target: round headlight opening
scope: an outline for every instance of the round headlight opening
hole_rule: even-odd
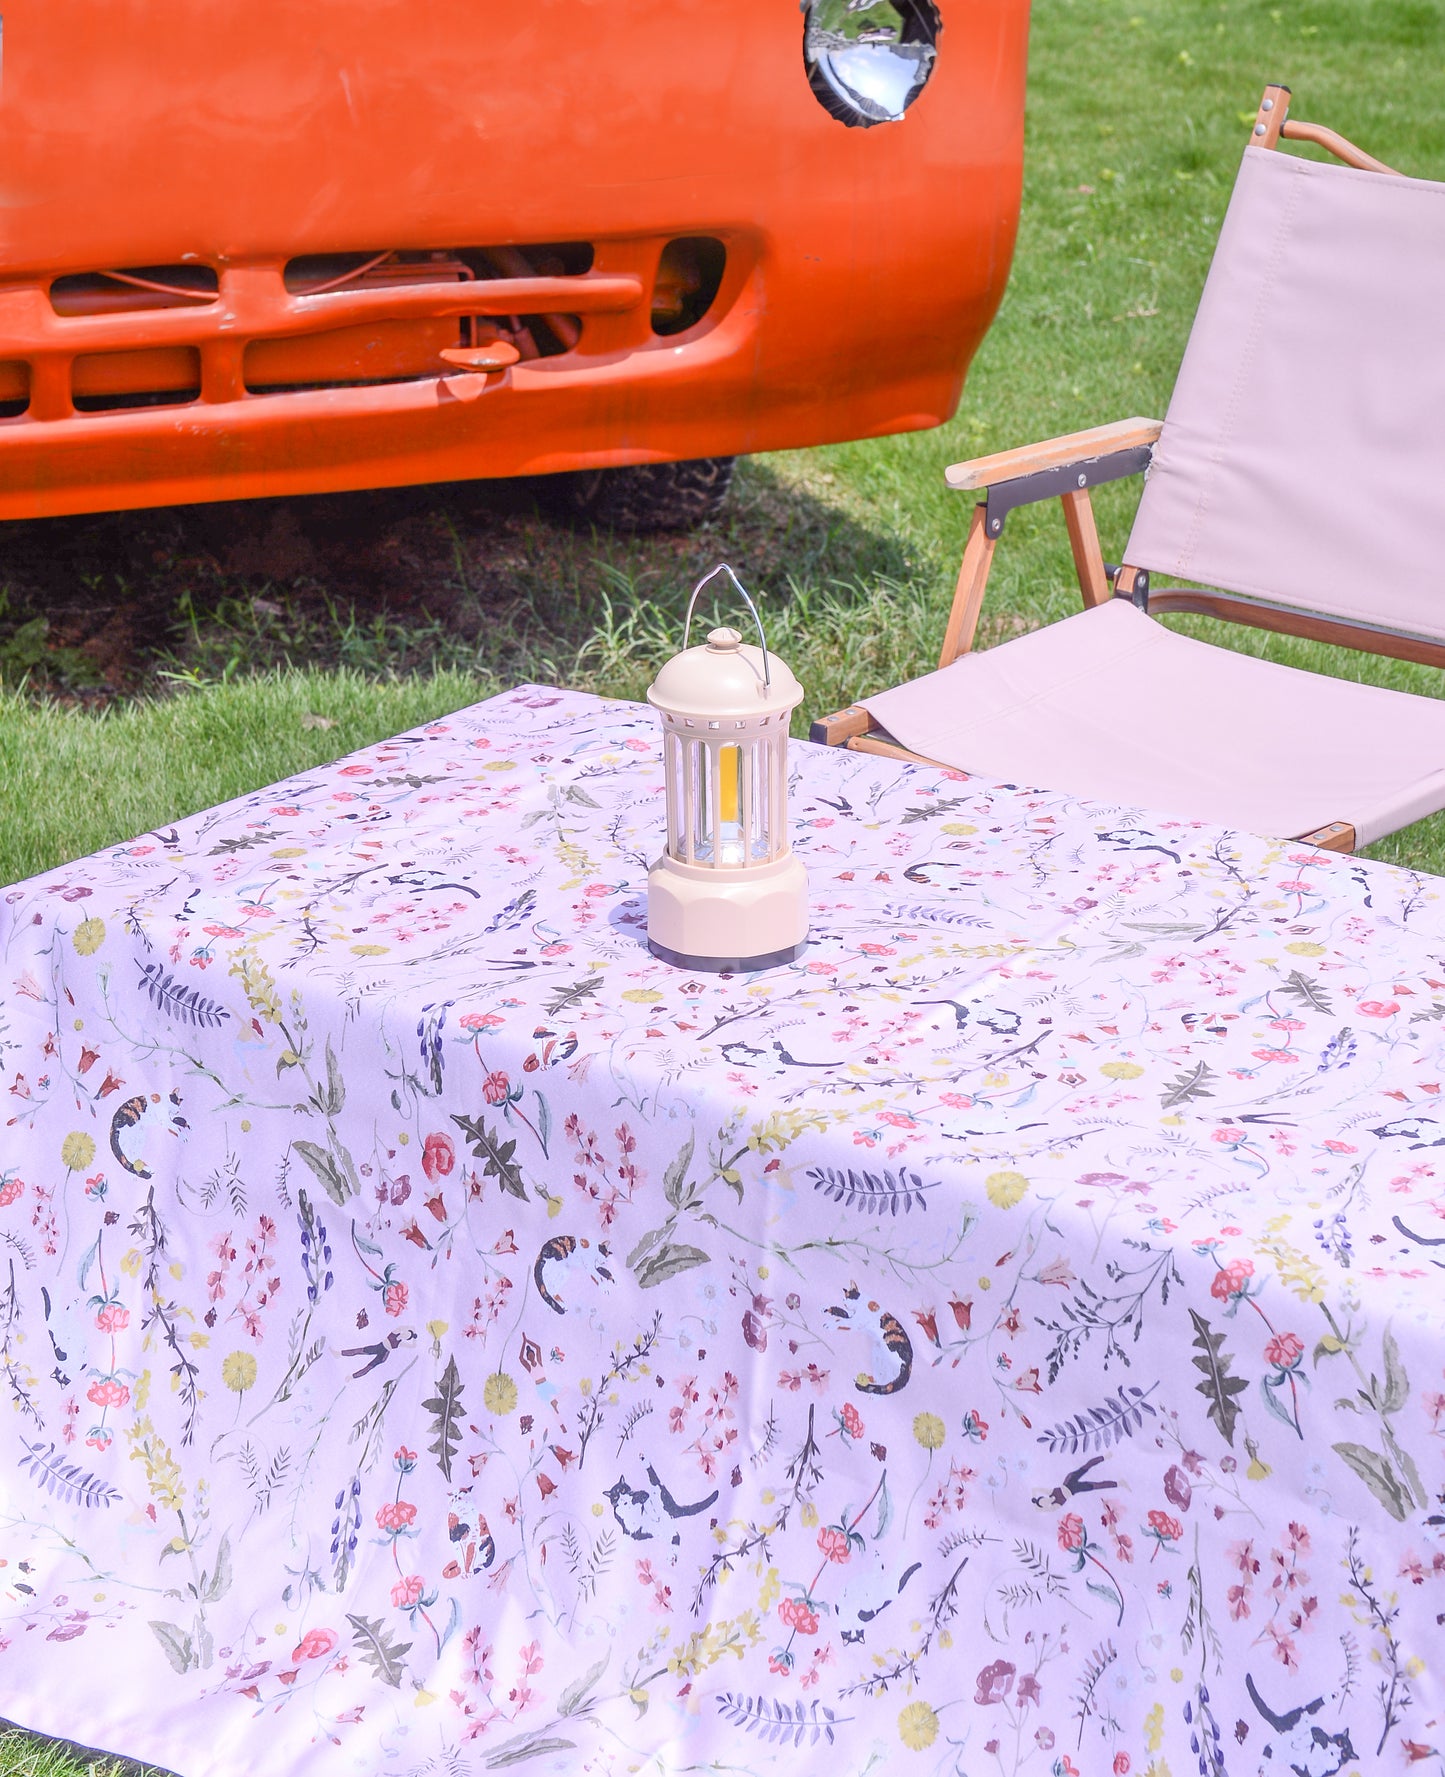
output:
[[[942,24],[935,0],[804,0],[804,60],[810,87],[825,111],[851,128],[900,121],[932,76]]]

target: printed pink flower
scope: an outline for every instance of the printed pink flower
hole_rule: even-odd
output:
[[[777,1609],[781,1620],[791,1628],[804,1635],[811,1635],[817,1632],[819,1621],[817,1614],[804,1599],[784,1599]]]
[[[333,1630],[316,1628],[308,1631],[293,1650],[291,1658],[295,1665],[307,1660],[322,1658],[328,1654],[337,1646],[338,1635]]]
[[[1357,1008],[1359,1012],[1365,1015],[1381,1019],[1390,1017],[1399,1011],[1398,1001],[1364,1001],[1359,1003]]]
[[[840,1415],[843,1430],[852,1438],[860,1438],[864,1432],[864,1423],[854,1404],[850,1402],[843,1406]]]
[[[483,1084],[483,1095],[487,1103],[493,1106],[499,1106],[507,1101],[510,1089],[509,1076],[503,1071],[497,1070],[487,1074]]]
[[[1148,1520],[1150,1531],[1163,1541],[1177,1541],[1184,1534],[1181,1522],[1159,1509],[1151,1509],[1148,1514]]]
[[[461,1028],[472,1031],[493,1029],[501,1026],[505,1021],[502,1015],[497,1013],[469,1013],[462,1016],[459,1022]]]
[[[1020,1704],[1038,1704],[1041,1700],[1042,1692],[1037,1676],[1032,1673],[1026,1673],[1019,1679],[1016,1692],[1016,1698]]]
[[[1075,1552],[1084,1546],[1086,1539],[1085,1527],[1082,1519],[1078,1514],[1070,1513],[1060,1520],[1057,1533],[1059,1545],[1064,1551]]]
[[[1236,1259],[1217,1272],[1211,1284],[1211,1295],[1218,1300],[1229,1301],[1245,1293],[1248,1280],[1254,1273],[1253,1262],[1247,1259]]]
[[[383,1292],[383,1301],[386,1314],[392,1317],[399,1317],[405,1310],[408,1302],[409,1292],[407,1284],[400,1281],[394,1281],[386,1286]]]
[[[1182,1511],[1189,1511],[1192,1499],[1192,1485],[1186,1472],[1177,1465],[1171,1465],[1164,1478],[1164,1491],[1168,1501]]]
[[[128,1309],[118,1303],[107,1303],[96,1314],[96,1325],[100,1330],[112,1333],[120,1331],[127,1327],[130,1321],[130,1314]]]
[[[455,1149],[451,1138],[443,1132],[433,1132],[425,1137],[423,1149],[422,1166],[428,1179],[434,1181],[439,1176],[449,1175],[455,1167]]]
[[[401,1500],[380,1505],[376,1513],[376,1522],[380,1528],[394,1530],[404,1528],[413,1523],[417,1515],[417,1509],[414,1504]]]
[[[980,1705],[991,1705],[1003,1702],[1012,1688],[1016,1667],[1007,1661],[999,1660],[985,1667],[978,1675],[975,1702]]]
[[[399,1608],[408,1608],[416,1604],[421,1597],[424,1590],[424,1581],[418,1574],[402,1577],[391,1589],[391,1598],[393,1605]]]
[[[818,1547],[828,1561],[840,1564],[846,1563],[851,1557],[851,1547],[846,1533],[838,1528],[829,1526],[820,1530],[817,1539]]]
[[[1127,1777],[1132,1767],[1132,1762],[1129,1754],[1123,1750],[1115,1754],[1112,1769],[1114,1777]]]
[[[1302,1355],[1304,1348],[1303,1342],[1291,1331],[1277,1335],[1268,1342],[1265,1349],[1265,1358],[1267,1362],[1286,1370],[1294,1365]]]
[[[17,1178],[13,1178],[0,1183],[0,1206],[7,1206],[21,1196],[25,1188],[23,1182]]]
[[[104,1407],[120,1407],[126,1405],[131,1398],[128,1386],[114,1378],[96,1381],[87,1389],[87,1397],[92,1403]]]

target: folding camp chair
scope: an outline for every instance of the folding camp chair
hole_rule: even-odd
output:
[[[1445,185],[1400,176],[1326,128],[1287,119],[1289,88],[1265,89],[1165,421],[1130,420],[950,467],[951,487],[986,490],[974,513],[938,670],[814,723],[813,740],[953,766],[975,773],[1350,852],[1445,805],[1445,703],[1278,665],[1179,635],[1148,615],[1184,610],[1426,664],[1445,666]],[[970,651],[992,558],[1010,510],[1054,495],[1061,498],[1085,610],[976,655]],[[1143,470],[1147,479],[1121,568],[1103,562],[1089,498],[1093,487]],[[1326,147],[1343,166],[1277,152],[1281,135]],[[1225,591],[1152,588],[1164,573]]]

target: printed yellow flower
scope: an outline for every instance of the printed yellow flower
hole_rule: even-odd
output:
[[[918,1443],[923,1447],[931,1451],[940,1448],[946,1440],[946,1428],[941,1418],[931,1412],[922,1412],[915,1416],[913,1423],[913,1433]]]
[[[920,1751],[930,1746],[936,1738],[939,1730],[939,1719],[930,1705],[920,1701],[906,1705],[898,1717],[898,1731],[903,1744],[911,1750]]]
[[[976,834],[977,830],[976,826],[968,823],[959,822],[944,823],[941,830],[945,833],[954,836],[970,836]]]
[[[638,988],[624,991],[621,996],[626,1001],[642,1004],[649,1004],[661,1001],[664,997],[662,993],[656,989]]]
[[[515,1410],[518,1398],[516,1384],[510,1376],[503,1372],[496,1372],[489,1376],[484,1384],[483,1401],[489,1412],[498,1415],[508,1415]]]
[[[100,918],[92,916],[87,918],[74,930],[72,941],[77,954],[89,956],[99,949],[103,942],[106,934],[105,922]]]
[[[1297,941],[1287,944],[1284,948],[1291,954],[1304,957],[1316,957],[1325,954],[1325,946],[1314,942]]]
[[[1025,1196],[1030,1183],[1024,1175],[1013,1171],[1001,1171],[989,1175],[985,1182],[986,1193],[990,1201],[997,1207],[1006,1209],[1014,1206]]]
[[[1117,1080],[1130,1080],[1140,1077],[1145,1070],[1136,1063],[1122,1060],[1104,1063],[1100,1071],[1106,1077]]]
[[[251,1389],[257,1378],[257,1359],[250,1352],[239,1350],[228,1354],[223,1361],[221,1370],[223,1382],[228,1389],[240,1395]]]
[[[61,1161],[70,1171],[83,1172],[91,1163],[96,1151],[94,1139],[87,1133],[73,1130],[61,1141]]]

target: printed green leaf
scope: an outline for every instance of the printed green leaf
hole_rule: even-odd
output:
[[[1403,1522],[1409,1514],[1411,1502],[1387,1459],[1364,1446],[1351,1442],[1339,1442],[1331,1446],[1358,1477],[1365,1483],[1377,1500],[1394,1519]]]
[[[907,808],[901,819],[900,825],[913,824],[928,820],[968,805],[972,799],[968,794],[954,798],[942,799],[931,804]]]
[[[1384,1333],[1382,1343],[1385,1368],[1385,1390],[1380,1402],[1380,1409],[1385,1414],[1393,1414],[1404,1406],[1409,1397],[1408,1377],[1400,1356],[1398,1345],[1391,1331],[1387,1328]]]
[[[673,1221],[669,1220],[664,1226],[646,1232],[627,1255],[626,1263],[629,1268],[635,1271],[646,1255],[669,1235],[673,1227]]]
[[[437,1385],[437,1393],[423,1403],[423,1409],[431,1414],[435,1440],[428,1448],[437,1457],[442,1473],[449,1482],[452,1477],[452,1461],[460,1442],[460,1421],[464,1388],[453,1356],[449,1356],[446,1367]]]
[[[710,1262],[708,1253],[686,1244],[666,1242],[642,1260],[633,1270],[640,1288],[654,1287],[687,1270]]]
[[[564,1690],[558,1704],[558,1714],[563,1717],[571,1716],[581,1708],[606,1670],[609,1658],[605,1657],[582,1677],[576,1680]]]
[[[664,1175],[664,1185],[666,1200],[674,1208],[679,1207],[682,1201],[686,1177],[693,1157],[695,1141],[694,1134],[690,1132],[681,1150],[667,1168]]]
[[[327,1073],[327,1086],[324,1099],[324,1114],[335,1117],[344,1107],[346,1094],[344,1082],[329,1037],[325,1045],[325,1061]]]
[[[1214,1096],[1207,1086],[1216,1076],[1206,1063],[1201,1061],[1191,1070],[1183,1072],[1167,1085],[1161,1096],[1161,1105],[1167,1109],[1200,1098]]]
[[[1272,1415],[1280,1420],[1294,1431],[1298,1431],[1292,1412],[1284,1403],[1282,1397],[1283,1391],[1287,1384],[1284,1380],[1275,1376],[1266,1376],[1261,1379],[1261,1400]]]
[[[1331,1013],[1332,1006],[1326,991],[1296,968],[1292,971],[1281,988],[1284,993],[1300,1001],[1315,1011],[1325,1014]]]
[[[574,1749],[576,1742],[556,1737],[536,1737],[528,1735],[498,1746],[482,1761],[485,1769],[496,1769],[522,1763],[545,1754]]]
[[[1208,1323],[1192,1307],[1189,1312],[1195,1329],[1194,1347],[1198,1353],[1191,1361],[1203,1374],[1203,1380],[1195,1387],[1208,1401],[1207,1415],[1231,1447],[1240,1408],[1234,1398],[1248,1388],[1248,1379],[1229,1375],[1232,1359],[1223,1349],[1224,1335],[1211,1329]]]
[[[183,1674],[196,1664],[192,1638],[177,1625],[163,1621],[151,1620],[149,1626],[159,1642],[170,1664],[178,1674]]]
[[[598,974],[584,979],[558,991],[545,1004],[546,1015],[551,1018],[593,996],[603,984],[603,976]]]
[[[309,1140],[297,1139],[292,1142],[293,1148],[312,1172],[328,1195],[337,1205],[343,1205],[352,1193],[352,1186],[341,1167],[326,1149]]]
[[[399,1643],[389,1638],[380,1619],[370,1619],[347,1612],[347,1620],[353,1627],[353,1642],[362,1658],[372,1667],[377,1677],[390,1687],[400,1689],[405,1672],[403,1656],[410,1650],[411,1642]]]
[[[229,1538],[224,1533],[217,1548],[215,1567],[208,1584],[204,1588],[203,1596],[208,1601],[217,1601],[228,1592],[232,1583],[233,1574]]]
[[[483,1171],[484,1177],[498,1177],[503,1191],[524,1200],[527,1195],[520,1168],[513,1158],[517,1144],[515,1139],[502,1142],[496,1129],[487,1127],[484,1119],[453,1115],[453,1119],[471,1144],[473,1155],[484,1161]]]

